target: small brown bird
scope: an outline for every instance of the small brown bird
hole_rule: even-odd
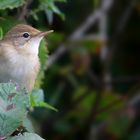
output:
[[[29,92],[30,91],[33,89],[35,81],[36,78],[39,70],[40,65],[38,55],[38,51],[40,42],[43,37],[53,31],[42,32],[30,26],[22,24],[19,24],[11,29],[0,42],[0,82],[7,82],[11,81],[15,82],[21,86],[26,88]]]

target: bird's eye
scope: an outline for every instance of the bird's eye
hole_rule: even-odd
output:
[[[31,35],[27,32],[25,32],[23,35],[24,38],[27,38]]]

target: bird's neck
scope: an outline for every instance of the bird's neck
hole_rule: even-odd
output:
[[[0,55],[7,61],[10,61],[11,64],[17,65],[26,66],[29,64],[29,65],[35,67],[33,66],[37,64],[35,63],[38,63],[39,59],[38,61],[38,54],[37,52],[27,51],[29,50],[25,48],[29,46],[27,46],[22,48],[23,49],[19,48],[14,48],[16,47],[8,43],[4,43],[0,45],[2,45],[2,47],[0,49],[2,50]]]

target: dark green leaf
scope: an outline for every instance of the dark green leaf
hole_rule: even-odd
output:
[[[8,8],[11,9],[16,8],[23,5],[25,2],[25,0],[0,0],[0,9],[4,9]]]

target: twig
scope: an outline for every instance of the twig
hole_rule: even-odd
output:
[[[34,0],[26,0],[25,3],[22,8],[20,8],[18,13],[17,18],[19,21],[24,21],[25,23],[25,20],[26,22],[25,17],[29,11],[28,7],[32,2]]]
[[[132,0],[128,5],[124,11],[124,12],[121,17],[118,21],[119,21],[117,26],[116,29],[116,30],[112,38],[109,39],[111,40],[106,40],[105,42],[107,43],[105,47],[102,47],[102,52],[104,52],[100,54],[102,54],[103,68],[103,79],[105,84],[104,87],[106,90],[110,90],[112,88],[111,81],[112,83],[112,78],[110,68],[113,58],[115,52],[118,46],[119,41],[121,40],[120,36],[124,30],[124,29],[126,26],[132,12],[134,7],[136,4],[137,0]]]
[[[126,83],[135,82],[140,82],[140,76],[138,75],[136,76],[124,76],[112,77],[111,81],[109,81],[105,84],[109,84],[107,83],[111,82],[111,84]]]
[[[96,10],[98,11],[94,11],[93,14],[92,12],[90,16],[89,14],[89,16],[83,24],[71,34],[69,38],[70,40],[74,40],[79,38],[83,36],[86,31],[97,21],[98,18],[99,20],[99,16],[100,17],[102,13],[101,10]]]
[[[46,62],[45,67],[46,69],[50,67],[56,60],[59,60],[57,59],[61,57],[59,56],[63,56],[61,55],[65,53],[67,49],[66,49],[65,45],[61,44],[63,45],[60,45],[58,49],[53,53],[55,54],[52,54]]]
[[[67,40],[69,41],[69,40],[71,41],[76,39],[76,40],[82,37],[83,37],[83,36],[88,29],[96,23],[96,22],[105,11],[109,11],[107,10],[111,7],[107,4],[105,5],[104,5],[95,11],[93,11],[81,25],[81,26],[76,29],[68,38]],[[61,45],[60,45],[58,49],[50,56],[46,63],[46,67],[48,68],[64,54],[67,50],[66,46],[63,44]]]
[[[128,21],[134,8],[136,5],[138,0],[131,0],[130,3],[124,12],[122,16],[119,20],[118,26],[116,27],[116,31],[111,40],[110,46],[110,50],[107,55],[106,62],[105,61],[106,65],[105,63],[106,67],[107,72],[109,68],[110,70],[110,65],[113,59],[113,57],[118,45],[117,45],[119,41],[119,38],[127,24]]]

